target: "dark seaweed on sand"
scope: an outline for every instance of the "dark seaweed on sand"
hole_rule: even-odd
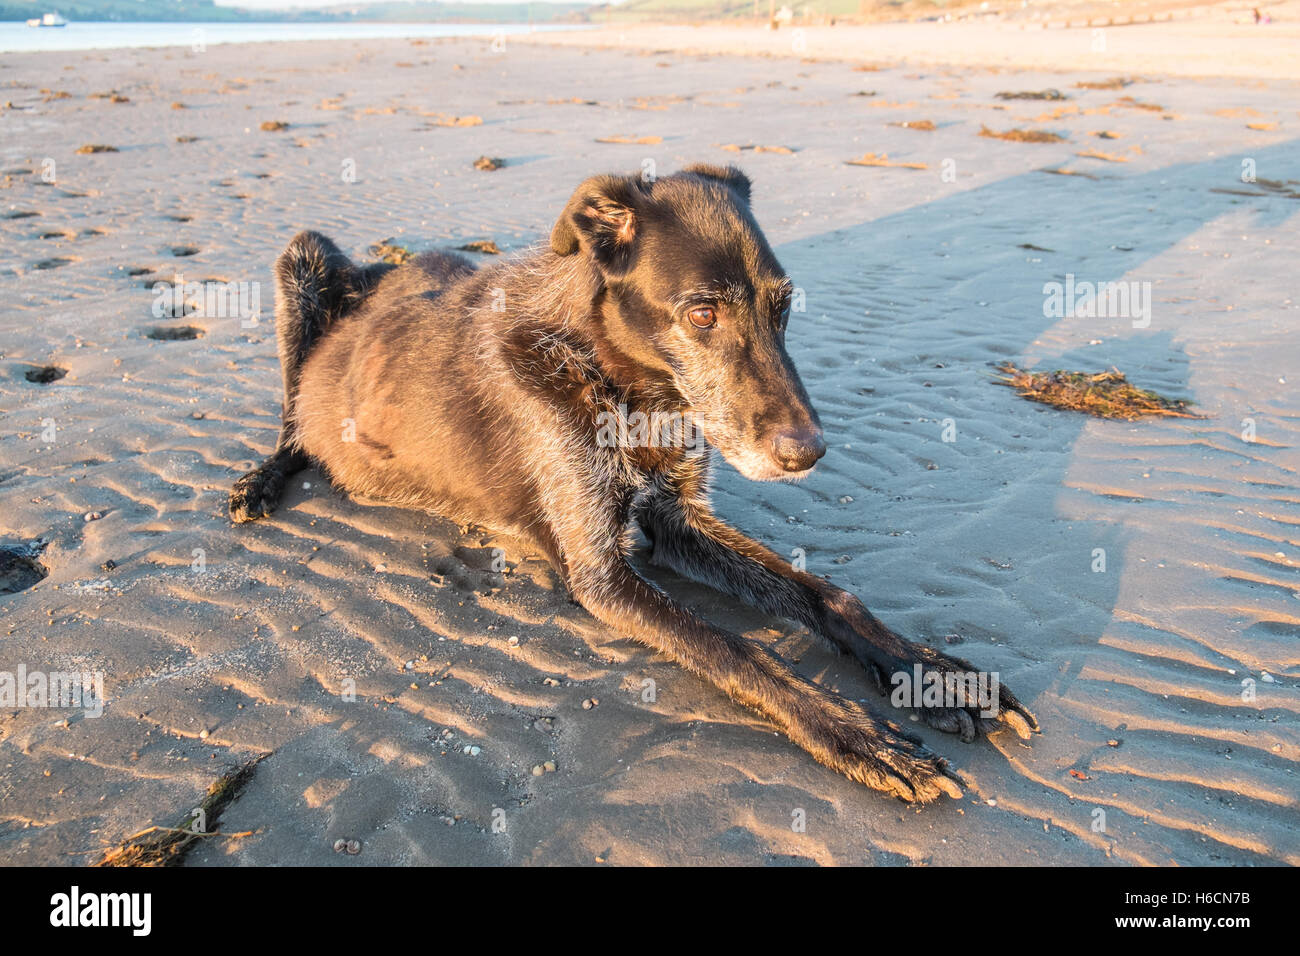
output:
[[[235,799],[251,777],[258,764],[267,754],[246,763],[213,782],[199,807],[204,813],[205,832],[198,832],[193,828],[195,817],[192,811],[173,827],[150,827],[132,836],[119,846],[108,851],[94,866],[100,867],[153,866],[178,866],[194,842],[205,837],[220,836],[231,838],[248,834],[226,834],[211,830],[227,806]]]
[[[371,245],[369,249],[370,254],[389,264],[400,265],[410,260],[415,254],[405,246],[396,244],[390,239],[385,239]]]
[[[1056,101],[1069,99],[1068,96],[1055,89],[1049,89],[1040,91],[1026,91],[1016,92],[1006,91],[997,93],[996,98],[1003,100],[1043,100]]]
[[[1054,143],[1064,141],[1065,137],[1049,131],[1017,128],[999,132],[982,125],[979,135],[983,137],[994,138],[1008,141],[1034,143]]]
[[[1015,388],[1022,397],[1059,408],[1080,411],[1102,418],[1132,420],[1148,415],[1194,418],[1204,417],[1188,411],[1189,401],[1164,397],[1154,392],[1131,385],[1124,374],[1113,368],[1108,372],[1088,373],[1059,370],[1048,372],[1029,372],[1018,369],[1011,362],[1004,362],[996,369],[1006,377],[997,380],[997,384]]]

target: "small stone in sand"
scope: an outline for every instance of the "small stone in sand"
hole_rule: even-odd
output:
[[[118,152],[117,148],[109,145],[99,144],[86,144],[75,150],[79,154],[94,154],[101,153]]]
[[[503,168],[506,164],[505,160],[500,158],[483,155],[476,160],[473,165],[475,169],[486,171],[494,171]]]
[[[283,121],[276,120],[274,121],[265,121],[260,126],[261,131],[274,132],[283,131],[288,129],[290,124]]]

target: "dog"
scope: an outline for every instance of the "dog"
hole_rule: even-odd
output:
[[[401,265],[356,266],[320,233],[301,232],[276,261],[276,320],[284,393],[281,435],[273,455],[235,483],[228,507],[234,522],[252,521],[275,510],[288,477],[312,463],[348,493],[412,506],[519,536],[545,556],[575,601],[608,626],[640,640],[763,715],[820,762],[857,782],[914,803],[963,794],[959,774],[916,737],[802,676],[767,648],[702,619],[638,573],[629,562],[638,526],[650,544],[649,562],[724,591],[769,614],[795,620],[865,666],[882,691],[900,675],[963,686],[973,665],[901,638],[872,615],[858,598],[799,568],[717,518],[708,503],[714,449],[746,478],[761,481],[802,479],[827,452],[822,427],[785,347],[793,288],[751,212],[751,181],[737,168],[697,164],[650,182],[637,175],[596,175],[577,186],[542,248],[482,270],[455,253],[429,252]],[[969,740],[1003,726],[1028,739],[1038,720],[1005,686],[997,686],[989,708],[969,694],[905,702],[926,724]],[[632,419],[675,422],[673,429],[626,428]]]

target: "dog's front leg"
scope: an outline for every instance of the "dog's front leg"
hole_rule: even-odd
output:
[[[854,780],[910,801],[926,802],[943,793],[960,798],[961,790],[942,759],[928,750],[919,740],[797,674],[781,659],[754,642],[710,624],[679,605],[637,574],[621,557],[599,566],[571,568],[570,578],[576,597],[591,613],[611,627],[641,641],[722,689],[733,699],[768,716],[796,743],[824,764]]]
[[[906,681],[912,692],[905,705],[929,725],[973,741],[978,726],[987,731],[1002,723],[1026,739],[1039,728],[1035,716],[998,680],[995,699],[991,699],[991,679],[969,663],[899,637],[872,614],[857,597],[813,575],[797,569],[774,552],[721,521],[696,501],[669,496],[650,506],[642,518],[654,543],[653,562],[736,596],[769,614],[795,619],[857,658],[870,672],[883,692]],[[919,664],[923,677],[922,686],[937,679],[966,693],[967,706],[927,703],[914,677]],[[972,687],[984,690],[986,696],[971,692]]]

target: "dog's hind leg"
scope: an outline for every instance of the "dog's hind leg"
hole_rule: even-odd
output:
[[[263,463],[240,478],[231,491],[228,513],[235,522],[251,521],[271,513],[278,505],[287,479],[310,464],[307,456],[297,448],[295,429],[299,377],[302,366],[317,341],[333,324],[355,308],[389,266],[382,265],[359,269],[327,238],[316,232],[300,232],[275,262],[277,334],[284,389],[281,428],[275,451]]]

